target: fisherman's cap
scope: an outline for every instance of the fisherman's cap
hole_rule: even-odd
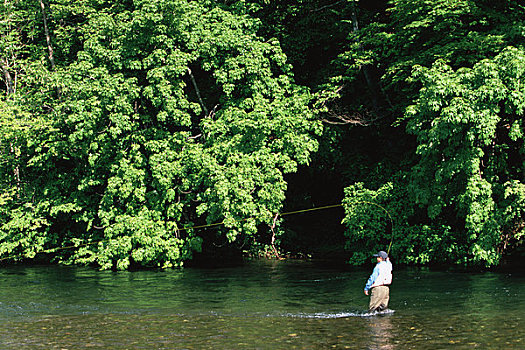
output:
[[[379,257],[383,259],[387,259],[388,258],[388,254],[384,251],[379,251],[378,253],[373,255],[375,257]]]

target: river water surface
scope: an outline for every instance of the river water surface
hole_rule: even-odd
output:
[[[390,308],[396,312],[385,315],[368,315],[365,311],[369,299],[361,291],[374,265],[369,270],[322,267],[314,263],[293,261],[256,261],[237,267],[213,269],[189,268],[183,270],[120,272],[97,271],[92,269],[50,266],[0,268],[0,349],[322,349],[525,349],[525,273],[480,273],[439,272],[416,269],[394,270]]]

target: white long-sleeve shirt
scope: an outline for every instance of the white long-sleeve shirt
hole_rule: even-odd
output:
[[[367,291],[374,287],[382,285],[390,285],[392,281],[392,265],[390,260],[383,260],[376,264],[373,271],[366,284],[364,290]]]

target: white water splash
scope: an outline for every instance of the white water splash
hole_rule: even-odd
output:
[[[296,314],[290,313],[282,315],[282,316],[287,317],[304,318],[308,318],[331,319],[336,318],[359,317],[368,317],[393,314],[396,310],[387,309],[383,311],[367,312],[369,311],[358,312],[360,311],[354,312],[348,312],[326,313],[300,313]]]

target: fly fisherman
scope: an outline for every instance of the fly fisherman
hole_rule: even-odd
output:
[[[371,290],[369,308],[369,312],[382,311],[388,307],[389,297],[389,286],[392,281],[392,265],[388,257],[388,254],[384,251],[380,251],[372,256],[377,257],[377,263],[373,270],[373,271],[366,284],[364,290],[365,295],[369,295],[369,291]]]

